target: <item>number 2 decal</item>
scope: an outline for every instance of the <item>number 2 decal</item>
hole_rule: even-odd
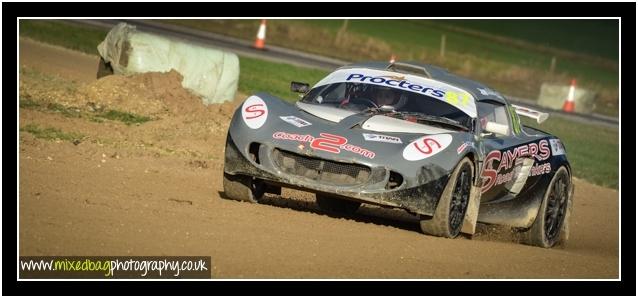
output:
[[[339,154],[342,150],[358,154],[367,158],[372,159],[376,156],[375,152],[369,150],[352,144],[348,144],[348,139],[344,137],[337,135],[326,133],[320,133],[320,138],[315,138],[311,135],[307,135],[293,134],[285,132],[275,132],[272,138],[280,140],[298,141],[303,143],[310,142],[310,147],[317,150],[320,150],[336,154]]]
[[[321,138],[314,139],[310,145],[313,149],[321,150],[333,153],[340,153],[339,147],[347,143],[347,139],[343,137],[327,133],[320,133]]]

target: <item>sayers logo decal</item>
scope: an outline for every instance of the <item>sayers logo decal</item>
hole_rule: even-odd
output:
[[[242,117],[247,126],[253,129],[257,129],[261,127],[266,121],[268,114],[268,109],[264,101],[260,98],[256,96],[251,96],[242,104]]]
[[[510,171],[514,166],[522,161],[519,157],[533,157],[538,163],[532,168],[532,172],[530,176],[534,176],[551,172],[551,165],[547,164],[543,164],[539,166],[538,162],[546,160],[551,156],[551,150],[547,140],[542,140],[537,143],[530,143],[505,151],[494,150],[488,153],[485,159],[483,170],[481,175],[482,181],[482,193],[486,192],[496,185],[500,185],[508,182],[512,180],[514,176],[514,171]]]
[[[451,144],[452,140],[452,136],[448,134],[439,134],[437,135],[431,135],[422,137],[414,141],[405,147],[403,152],[403,156],[406,160],[413,161],[421,160],[427,158],[436,154],[442,151]]]

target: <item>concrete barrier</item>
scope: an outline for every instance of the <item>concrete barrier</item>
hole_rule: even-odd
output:
[[[239,73],[239,60],[236,54],[182,40],[139,31],[133,26],[123,23],[118,23],[108,34],[104,41],[98,45],[98,51],[102,57],[112,68],[114,73],[125,75],[155,71],[164,72],[174,69],[183,76],[182,86],[202,98],[203,103],[208,104],[233,100],[238,87]]]

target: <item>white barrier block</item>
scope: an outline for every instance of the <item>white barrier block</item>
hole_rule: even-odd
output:
[[[239,73],[239,60],[236,54],[178,39],[137,31],[135,27],[121,22],[111,30],[103,42],[98,45],[98,51],[104,60],[110,63],[115,74],[121,74],[125,75],[148,72],[167,72],[175,68],[183,77],[182,86],[202,98],[204,104],[219,103],[233,100],[238,87]]]

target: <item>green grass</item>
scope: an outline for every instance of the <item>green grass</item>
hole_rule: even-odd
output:
[[[19,28],[20,36],[26,36],[44,42],[58,45],[90,54],[98,55],[97,46],[106,36],[107,31],[93,28],[88,26],[83,26],[80,31],[78,26],[65,23],[58,21],[34,20],[19,20]]]
[[[547,121],[540,125],[524,117],[522,119],[524,125],[540,129],[559,137],[562,141],[566,149],[567,155],[575,176],[599,185],[618,189],[619,183],[619,133],[618,129],[574,122],[558,117],[550,117]]]
[[[79,118],[81,117],[81,113],[79,109],[72,108],[68,108],[62,105],[55,103],[47,103],[45,109],[53,112],[58,113],[66,117],[75,118]]]
[[[79,109],[66,107],[62,105],[55,103],[49,103],[41,101],[34,100],[29,98],[30,99],[20,99],[19,103],[19,107],[22,108],[38,110],[43,111],[47,111],[60,114],[66,117],[75,118],[81,118],[81,112]]]
[[[42,107],[42,105],[40,102],[29,99],[20,99],[19,102],[19,108],[33,109],[37,109]]]
[[[21,99],[19,102],[19,107],[21,108],[37,110],[47,112],[58,113],[66,117],[73,118],[80,118],[85,117],[94,122],[102,123],[104,119],[122,122],[127,125],[136,124],[141,124],[152,120],[152,118],[145,116],[114,110],[109,110],[104,112],[92,113],[84,112],[77,108],[64,106],[56,103],[48,103],[43,101],[39,101],[31,99]]]
[[[490,33],[501,33],[498,31],[485,29],[470,20],[463,20],[451,23],[453,20],[349,20],[348,30],[364,35],[380,39],[391,44],[394,49],[405,53],[427,51],[439,52],[442,34],[446,34],[446,51],[470,55],[499,62],[525,66],[543,70],[547,70],[554,55],[525,48],[518,47],[502,42],[487,41],[483,37],[451,30],[439,25],[452,24],[475,30],[484,30]],[[513,38],[523,39],[532,43],[542,42],[550,46],[563,47],[570,44],[565,50],[580,51],[594,47],[599,43],[607,43],[604,50],[583,51],[587,53],[603,53],[606,59],[611,52],[616,54],[613,58],[617,64],[618,46],[618,30],[598,30],[592,31],[582,30],[577,33],[574,29],[586,22],[567,21],[549,20],[526,20],[494,20],[488,24],[492,27],[525,28],[534,28],[525,34],[517,35],[510,34]],[[557,61],[557,71],[563,71],[582,79],[599,82],[605,85],[617,86],[618,82],[617,71],[593,65],[584,59],[564,59],[559,57]],[[306,20],[304,21],[288,21],[292,23],[304,22],[314,26],[327,28],[336,31],[342,25],[342,20]],[[553,34],[532,34],[538,31]],[[566,27],[573,30],[560,30]],[[596,27],[591,24],[585,28]]]
[[[50,127],[41,127],[37,125],[33,124],[28,124],[19,130],[28,132],[32,134],[37,138],[48,140],[78,141],[84,138],[84,135],[77,133],[68,132],[64,132],[58,129]]]
[[[600,126],[579,123],[556,117],[552,117],[540,126],[525,119],[523,123],[547,131],[561,138],[567,150],[567,155],[571,163],[575,176],[600,185],[614,188],[618,188],[618,167],[619,163],[618,130]],[[241,67],[239,89],[242,93],[251,94],[257,92],[267,92],[291,101],[297,99],[297,95],[289,90],[291,80],[306,82],[312,85],[322,78],[328,72],[249,58],[240,57],[240,63]],[[58,25],[49,24],[39,28],[44,31],[38,34],[47,36],[47,42],[63,46],[71,41],[65,40],[65,36],[92,36],[78,33],[67,32],[60,36],[55,35],[59,30],[50,28]],[[74,44],[68,47],[79,49],[90,53],[93,46],[100,42],[91,37],[84,39],[78,38],[72,39]],[[31,126],[26,126],[25,130],[44,136],[68,137],[67,134],[54,129],[47,130]],[[103,116],[108,115],[106,119],[122,121],[136,121],[136,117],[115,112],[106,112]],[[38,102],[26,100],[20,100],[20,106],[26,108],[37,108]],[[71,31],[81,31],[90,29],[83,27],[72,26],[64,28]],[[341,23],[332,21],[337,31]],[[398,32],[391,31],[383,33],[389,36]],[[102,118],[96,118],[89,117],[89,120],[101,121]],[[59,108],[54,106],[54,110]]]
[[[560,20],[556,19],[536,20],[464,20],[459,19],[455,20],[442,20],[438,22],[456,26],[463,27],[503,36],[576,52],[581,52],[614,60],[618,60],[618,42],[619,38],[618,25],[618,20]],[[546,33],[551,29],[551,34]]]
[[[109,111],[97,114],[96,117],[122,122],[128,125],[135,124],[141,124],[146,122],[152,120],[151,118],[146,116],[142,116],[130,113],[114,110],[109,110]]]
[[[290,101],[298,100],[298,93],[290,92],[290,82],[295,81],[309,83],[311,86],[329,73],[325,71],[301,67],[244,57],[240,57],[240,65],[241,69],[238,89],[243,93],[248,94],[259,92],[267,92]]]

